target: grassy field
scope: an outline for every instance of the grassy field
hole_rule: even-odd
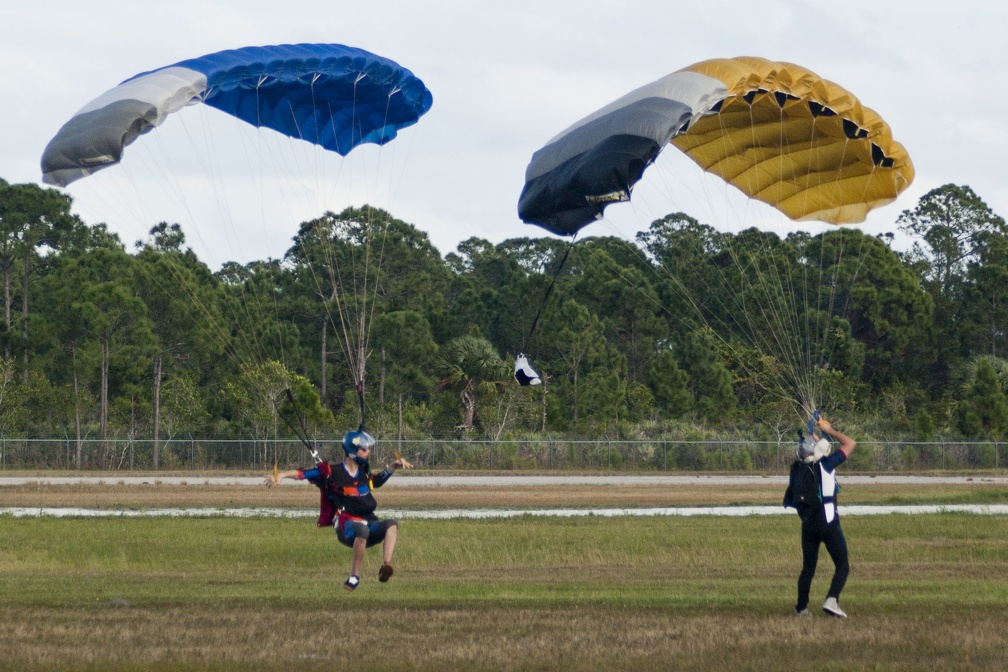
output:
[[[1002,516],[946,515],[851,517],[844,520],[853,569],[841,602],[851,618],[840,622],[815,611],[811,619],[792,615],[799,556],[797,518],[553,518],[525,517],[507,520],[403,521],[394,577],[387,585],[377,583],[378,552],[369,551],[361,587],[352,594],[342,590],[350,552],[306,519],[76,519],[0,517],[0,670],[309,670],[323,666],[386,670],[805,669],[828,670],[1008,669],[1008,518]],[[31,487],[0,491],[3,506],[40,505],[55,493],[63,506],[120,505],[161,506],[181,498],[193,506],[262,505],[312,506],[317,498],[311,490],[229,491],[196,504],[179,493],[194,494],[202,489],[143,491]],[[398,508],[509,504],[515,493],[388,490],[380,491],[382,506]],[[1004,489],[952,487],[925,500],[911,493],[845,487],[845,501],[1005,501]],[[555,491],[534,496],[546,507],[590,499],[590,506],[619,506],[626,492]],[[813,588],[813,607],[824,597],[832,567],[824,552]],[[731,496],[736,503],[776,502],[775,487]],[[668,500],[656,491],[637,492],[643,506]],[[726,503],[714,495],[694,493],[686,504]]]

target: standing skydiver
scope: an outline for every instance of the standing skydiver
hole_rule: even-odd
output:
[[[807,608],[812,580],[816,570],[820,544],[824,544],[835,566],[833,577],[822,608],[825,613],[838,618],[846,618],[846,613],[840,608],[838,601],[849,572],[847,544],[840,523],[836,497],[839,487],[836,482],[835,469],[849,457],[857,443],[846,435],[834,429],[817,411],[810,422],[809,437],[799,437],[796,461],[792,464],[789,485],[785,493],[784,506],[796,508],[801,519],[801,541],[803,565],[798,581],[798,596],[795,612],[804,616],[811,614]],[[833,453],[831,441],[823,435],[831,437],[839,442],[839,450]]]
[[[345,590],[352,591],[360,584],[360,574],[366,548],[381,543],[383,561],[378,573],[379,582],[387,582],[393,573],[392,559],[397,539],[397,520],[381,520],[374,514],[378,504],[372,493],[373,489],[382,487],[398,468],[410,469],[414,466],[400,456],[377,475],[371,476],[369,458],[376,439],[361,429],[345,434],[342,445],[346,455],[344,460],[334,466],[321,459],[312,469],[298,469],[270,474],[265,481],[266,487],[274,487],[286,478],[308,481],[320,489],[320,504],[319,527],[334,526],[339,542],[353,550],[350,576],[344,584]]]

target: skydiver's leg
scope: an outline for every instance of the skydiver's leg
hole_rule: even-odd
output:
[[[814,527],[803,524],[802,529],[801,540],[803,567],[798,580],[798,597],[795,609],[799,612],[807,608],[811,585],[816,569],[821,538],[818,532]]]
[[[397,540],[397,523],[393,521],[386,531],[383,546],[383,564],[389,564],[391,563]]]
[[[834,563],[835,569],[827,597],[832,597],[838,599],[847,579],[849,573],[848,552],[846,541],[838,520],[835,525],[831,525],[824,540],[826,549]]]
[[[357,586],[366,548],[368,544],[370,534],[368,526],[361,522],[347,522],[342,529],[337,525],[337,536],[339,541],[352,549],[351,576],[343,586],[349,590],[353,590]]]
[[[365,536],[359,536],[354,538],[354,541],[352,549],[352,560],[351,575],[358,577],[360,576],[360,571],[364,557],[368,538]]]
[[[385,521],[376,522],[371,525],[370,530],[369,546],[375,544],[380,540],[382,541],[383,561],[379,573],[379,582],[387,582],[393,573],[392,560],[397,540],[397,536],[398,524],[396,520],[383,520]]]

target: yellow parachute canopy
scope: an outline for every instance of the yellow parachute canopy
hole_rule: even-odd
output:
[[[728,91],[716,113],[701,116],[687,131],[672,138],[671,142],[707,171],[712,172],[750,196],[774,206],[794,220],[817,220],[838,224],[863,222],[869,210],[891,202],[913,181],[914,168],[904,147],[893,139],[890,128],[875,111],[863,106],[851,92],[797,65],[748,57],[704,61],[684,69],[723,81]]]
[[[526,171],[526,181],[517,209],[522,220],[561,234],[571,234],[600,216],[609,203],[629,200],[632,188],[667,143],[677,146],[705,170],[717,175],[751,197],[770,204],[794,220],[818,220],[837,224],[863,222],[869,210],[893,201],[913,180],[914,170],[905,148],[893,139],[888,125],[873,111],[865,107],[850,92],[800,66],[750,57],[704,61],[673,73],[629,93],[572,125],[535,153]]]

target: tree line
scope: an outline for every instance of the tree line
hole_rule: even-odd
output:
[[[302,223],[284,257],[211,269],[187,247],[183,227],[162,221],[130,247],[103,224],[88,224],[72,213],[72,199],[60,191],[0,180],[0,244],[4,313],[0,331],[0,433],[5,437],[97,438],[211,436],[222,438],[333,437],[358,424],[364,407],[369,430],[383,437],[501,437],[547,433],[589,437],[700,436],[721,431],[777,439],[798,427],[797,402],[814,403],[878,436],[1000,438],[1008,428],[1008,360],[1003,359],[1008,319],[1008,227],[969,187],[949,184],[931,191],[894,223],[915,242],[906,252],[892,249],[893,235],[869,237],[854,226],[780,236],[756,228],[727,233],[679,212],[655,221],[634,240],[600,236],[573,242],[549,237],[514,238],[497,244],[473,237],[443,256],[420,227],[365,205]],[[512,379],[512,360],[519,352],[528,355],[544,384],[521,388]]]

